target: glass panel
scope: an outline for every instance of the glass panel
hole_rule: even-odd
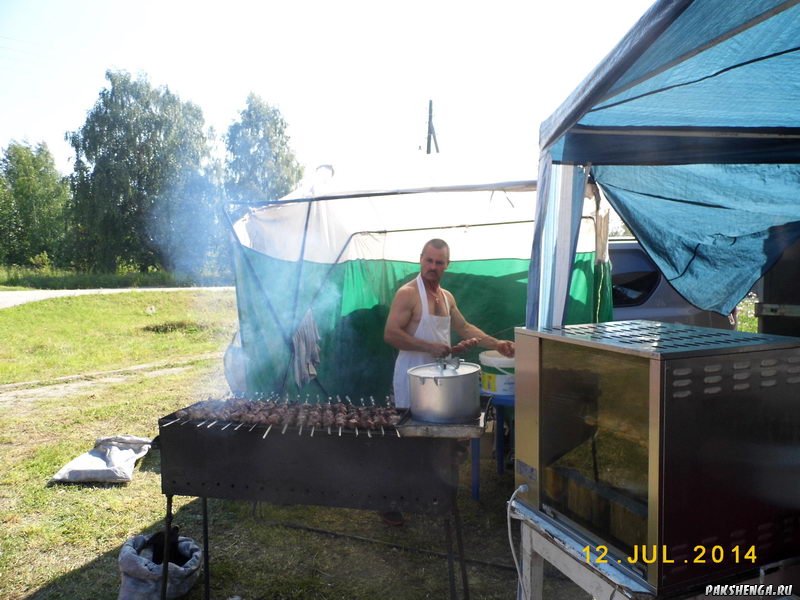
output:
[[[631,555],[633,546],[646,543],[648,486],[648,395],[649,361],[644,358],[549,340],[542,340],[541,403],[541,446],[543,503],[558,514],[565,516],[602,540]]]
[[[654,270],[649,272],[643,272],[625,273],[617,275],[612,273],[612,295],[614,307],[624,307],[641,305],[647,300],[658,285],[660,276],[658,271]]]

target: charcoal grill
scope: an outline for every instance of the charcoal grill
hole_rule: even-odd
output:
[[[451,598],[456,595],[450,518],[454,521],[464,598],[469,598],[459,515],[456,500],[459,466],[466,456],[465,438],[478,438],[483,431],[479,423],[438,425],[414,421],[403,411],[399,423],[378,429],[310,427],[241,423],[219,419],[181,418],[191,406],[159,419],[162,490],[167,502],[165,531],[169,531],[172,520],[172,500],[174,495],[196,496],[202,500],[206,599],[209,592],[209,564],[207,498],[261,501],[279,505],[313,505],[383,511],[395,510],[444,517],[448,553],[448,572]],[[161,598],[165,598],[167,571],[164,567]]]

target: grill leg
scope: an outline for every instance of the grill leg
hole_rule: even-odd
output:
[[[167,596],[169,554],[169,538],[172,522],[172,505],[173,495],[167,495],[166,498],[165,535],[164,550],[164,555],[162,565],[161,590],[161,600],[166,600]]]
[[[461,521],[457,503],[453,505],[454,520],[455,524],[456,539],[459,556],[462,584],[463,596],[464,600],[469,600],[469,596],[467,575],[462,534]]]
[[[452,537],[449,518],[445,518],[444,522],[445,526],[447,549],[448,570],[449,592],[449,596],[451,600],[457,600],[455,577],[454,569],[453,550]]]
[[[495,448],[497,468],[497,474],[503,474],[505,470],[505,443],[504,439],[505,413],[505,409],[503,406],[495,405]]]
[[[209,537],[208,530],[208,520],[207,497],[203,496],[202,501],[203,527],[203,539],[204,561],[204,596],[205,600],[209,600],[210,594],[209,546],[208,541]]]
[[[472,460],[471,471],[471,485],[472,497],[475,501],[479,500],[480,480],[480,438],[473,438],[471,441],[471,449],[470,451]]]

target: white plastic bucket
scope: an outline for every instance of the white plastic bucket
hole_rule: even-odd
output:
[[[483,393],[493,395],[515,395],[515,362],[514,358],[509,358],[502,355],[496,351],[492,350],[479,353],[479,361],[482,367],[481,376],[481,389]]]

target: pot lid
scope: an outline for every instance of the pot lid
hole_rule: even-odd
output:
[[[461,362],[456,366],[451,364],[429,363],[414,367],[408,370],[408,374],[420,377],[454,377],[472,374],[480,371],[480,366],[474,363],[465,362]]]

